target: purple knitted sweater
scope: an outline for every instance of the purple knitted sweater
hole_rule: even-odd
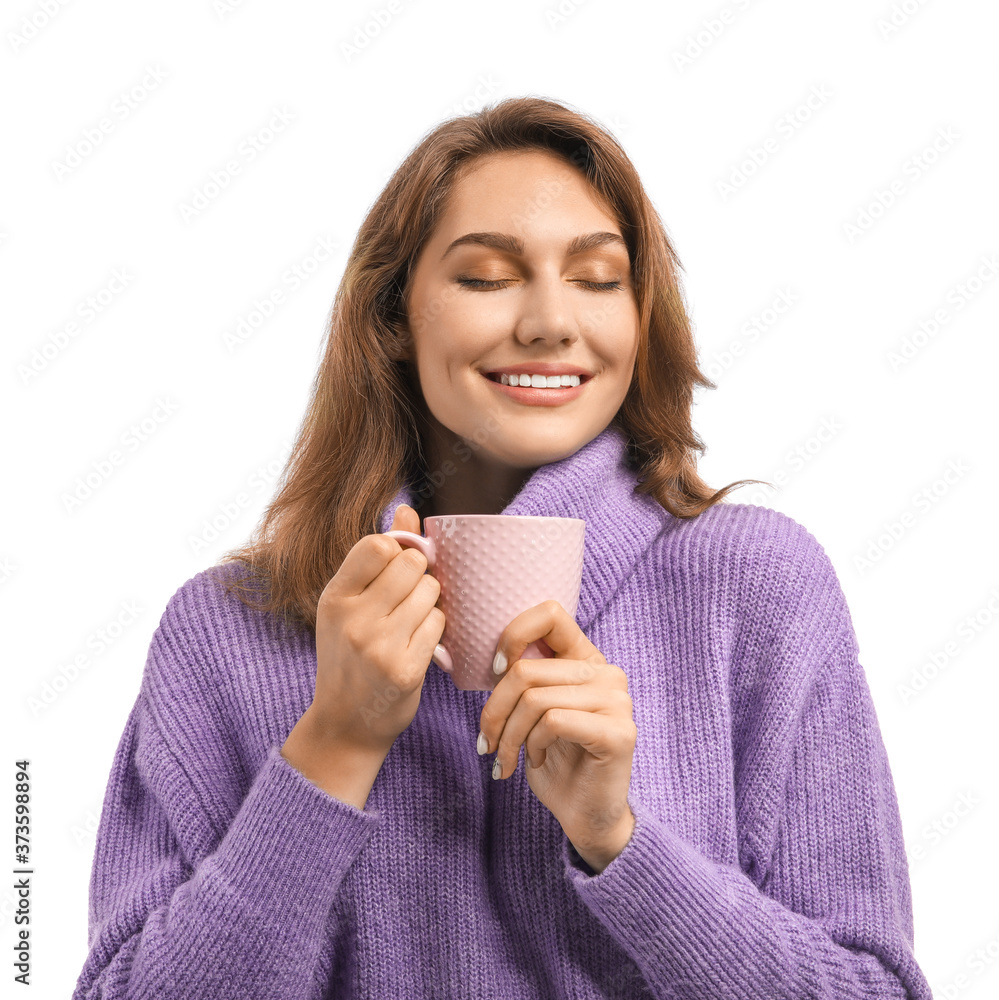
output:
[[[790,517],[761,506],[719,503],[692,520],[676,519],[634,488],[624,433],[610,427],[571,457],[537,469],[503,513],[585,518],[585,553],[577,622],[595,646],[627,675],[638,733],[629,796],[636,828],[624,851],[597,875],[575,852],[554,816],[535,798],[525,780],[523,755],[512,778],[491,780],[492,755],[476,754],[479,717],[489,691],[459,691],[435,663],[429,666],[417,715],[388,752],[363,811],[331,796],[304,777],[278,751],[314,694],[316,659],[313,637],[227,597],[215,578],[224,566],[197,573],[172,596],[151,642],[140,689],[112,764],[97,837],[90,892],[89,952],[73,998],[296,998],[443,998],[515,1000],[655,997],[661,1000],[931,998],[914,956],[910,884],[893,781],[844,596],[828,556],[812,535]],[[381,515],[387,531],[397,505],[414,499],[405,487]]]

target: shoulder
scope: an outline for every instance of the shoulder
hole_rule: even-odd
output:
[[[830,566],[829,559],[823,547],[811,532],[787,514],[767,507],[750,504],[717,503],[692,519],[672,519],[662,536],[666,543],[703,553],[719,566],[726,566],[742,572],[786,571],[793,566]]]
[[[674,549],[671,560],[690,581],[715,593],[727,616],[741,630],[767,631],[786,630],[793,622],[796,629],[807,628],[808,621],[821,622],[825,630],[853,629],[835,567],[823,546],[807,528],[787,514],[767,507],[749,504],[718,503],[692,519],[671,525],[664,533],[664,543]]]
[[[153,636],[146,667],[147,683],[154,684],[158,682],[179,686],[186,684],[215,685],[221,680],[220,671],[226,670],[231,657],[246,654],[254,647],[270,640],[277,629],[272,616],[251,608],[232,592],[232,587],[246,571],[243,564],[234,562],[211,566],[197,573],[180,585],[168,600]]]
[[[160,620],[158,631],[169,632],[177,640],[185,639],[193,643],[202,638],[207,631],[232,624],[245,616],[243,609],[247,612],[252,612],[228,591],[228,585],[235,581],[239,574],[238,564],[232,563],[212,566],[200,571],[180,585],[169,598]]]

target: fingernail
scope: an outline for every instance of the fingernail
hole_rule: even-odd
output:
[[[502,650],[497,651],[497,652],[493,662],[493,670],[494,674],[499,675],[504,673],[507,667],[507,660],[506,656]]]
[[[499,759],[497,758],[494,763],[492,771],[492,776],[493,780],[497,780],[500,776],[502,771],[502,765]]]
[[[488,753],[488,743],[482,732],[480,731],[478,736],[477,745],[477,752],[480,756]]]

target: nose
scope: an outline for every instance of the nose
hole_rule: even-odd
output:
[[[516,324],[515,334],[520,342],[526,345],[540,340],[554,344],[562,342],[573,343],[580,337],[580,323],[576,311],[579,300],[573,301],[571,289],[567,288],[561,276],[556,273],[534,276],[527,284],[525,294],[520,297],[521,311]]]

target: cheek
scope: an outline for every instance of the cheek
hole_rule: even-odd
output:
[[[444,306],[440,310],[440,317],[448,326],[462,331],[463,336],[473,339],[484,330],[490,330],[509,322],[511,306],[511,300],[493,292],[460,290],[448,294],[448,298],[441,300]]]
[[[629,373],[637,357],[638,340],[637,335],[637,318],[635,326],[625,323],[609,325],[605,331],[604,340],[604,351],[609,363],[620,372],[627,369]]]

